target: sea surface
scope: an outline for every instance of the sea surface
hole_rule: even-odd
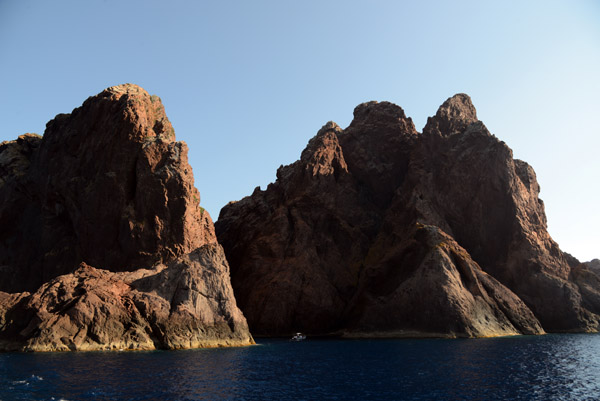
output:
[[[326,340],[308,339],[303,342],[258,339],[256,347],[177,351],[130,352],[30,353],[0,353],[0,400],[425,400],[600,400],[600,334],[569,334],[485,339],[355,340]]]

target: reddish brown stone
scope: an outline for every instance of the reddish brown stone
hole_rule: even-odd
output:
[[[244,317],[237,307],[228,278],[228,270],[222,249],[217,243],[201,247],[167,265],[158,264],[149,269],[140,269],[130,272],[114,272],[94,268],[84,263],[72,273],[52,279],[32,294],[27,293],[9,294],[0,292],[0,349],[24,351],[112,350],[167,349],[247,345],[252,343]]]
[[[349,335],[394,335],[481,336],[550,331],[591,331],[599,328],[594,289],[584,292],[572,276],[571,259],[563,254],[547,233],[544,209],[533,169],[524,162],[513,159],[511,149],[488,132],[479,120],[469,97],[461,93],[447,100],[419,135],[400,107],[386,102],[360,104],[355,110],[353,122],[344,130],[329,122],[311,141],[298,162],[279,169],[275,183],[223,208],[216,224],[217,233],[231,264],[233,289],[254,333],[277,335],[300,331],[317,334],[342,333]]]
[[[200,199],[187,158],[187,144],[175,141],[174,132],[159,98],[134,85],[127,84],[110,88],[88,99],[70,114],[59,115],[49,123],[43,137],[28,135],[0,145],[0,265],[0,292],[0,348],[40,350],[136,348],[174,348],[223,345],[252,344],[245,319],[236,306],[229,280],[229,268],[216,238],[210,215],[199,206]]]

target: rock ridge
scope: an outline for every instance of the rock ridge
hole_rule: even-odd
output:
[[[353,120],[345,130],[330,121],[309,142],[298,161],[278,170],[275,184],[222,208],[215,230],[230,262],[234,292],[254,334],[283,336],[300,330],[312,334],[338,334],[350,336],[414,336],[481,337],[500,335],[598,331],[600,314],[600,282],[596,271],[562,252],[547,232],[545,212],[534,170],[527,163],[513,158],[512,150],[485,128],[467,94],[457,94],[444,102],[420,134],[400,107],[388,102],[368,102],[355,107]]]

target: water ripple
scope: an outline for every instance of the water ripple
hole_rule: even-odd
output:
[[[276,340],[263,341],[256,347],[168,352],[24,354],[0,354],[0,400],[266,400],[503,400],[600,400],[600,335],[548,335],[544,336],[467,340],[310,340],[299,343]]]

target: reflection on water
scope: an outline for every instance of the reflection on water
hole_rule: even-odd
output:
[[[0,354],[0,400],[84,400],[88,399],[99,400],[262,400],[266,399],[345,400],[351,399],[428,400],[600,400],[600,335],[548,335],[544,336],[467,340],[309,340],[299,343],[270,339],[255,347],[165,352],[153,352],[30,354]]]

